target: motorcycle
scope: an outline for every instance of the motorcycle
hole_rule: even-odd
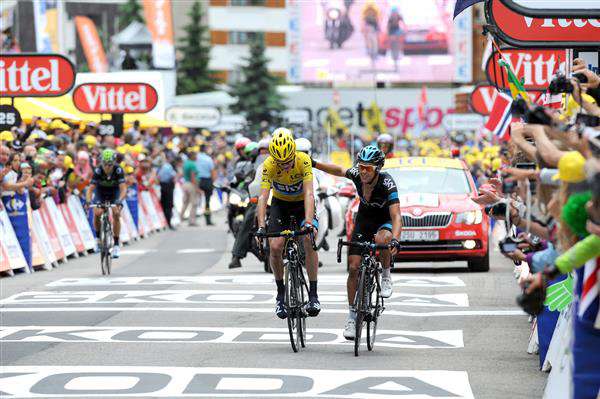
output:
[[[342,219],[343,215],[337,196],[338,191],[337,187],[321,183],[328,180],[328,177],[316,172],[316,177],[314,181],[316,197],[316,215],[319,221],[319,227],[315,242],[318,249],[329,250],[329,245],[327,239],[330,233],[335,237],[340,233],[343,227]]]
[[[338,236],[343,238],[346,234],[347,228],[345,221],[345,216],[349,205],[356,195],[356,190],[354,184],[349,181],[341,182],[337,184],[338,192],[337,197],[341,207],[341,213],[344,217],[342,230]]]
[[[251,197],[247,188],[254,178],[255,174],[254,166],[248,161],[244,161],[237,164],[233,172],[233,177],[228,187],[226,186],[217,187],[228,194],[228,212],[227,217],[229,229],[235,237],[239,229],[239,226],[242,222]]]

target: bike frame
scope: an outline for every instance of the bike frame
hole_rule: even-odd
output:
[[[110,275],[111,270],[112,258],[111,250],[113,246],[113,232],[110,220],[109,210],[118,206],[107,201],[102,204],[91,205],[90,208],[98,208],[102,209],[100,229],[97,233],[100,239],[101,270],[103,275]]]

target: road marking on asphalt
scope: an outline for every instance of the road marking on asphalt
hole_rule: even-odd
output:
[[[158,327],[154,326],[98,327],[74,326],[21,326],[17,327],[0,327],[0,342],[7,343],[39,342],[98,343],[150,343],[231,344],[289,344],[288,328],[240,328],[218,327]],[[463,334],[461,330],[418,331],[386,330],[380,328],[377,331],[376,346],[392,348],[433,349],[438,348],[445,349],[464,348]],[[315,329],[308,327],[305,341],[313,345],[348,345],[349,341],[344,338],[342,329]]]
[[[158,250],[154,249],[123,249],[120,251],[120,255],[143,255],[149,253],[155,252]]]
[[[171,290],[149,291],[36,291],[20,293],[0,300],[0,305],[68,304],[88,304],[92,303],[105,304],[149,303],[172,304],[177,303],[192,304],[222,304],[226,303],[237,304],[274,304],[277,291],[273,289],[268,291],[242,290],[237,291],[225,290]],[[467,293],[461,293],[427,295],[397,292],[384,301],[385,306],[453,307],[468,307],[469,303]],[[346,293],[321,291],[319,297],[321,304],[334,304],[347,305]]]
[[[331,370],[248,368],[141,367],[133,366],[6,366],[1,369],[0,380],[4,397],[32,398],[37,397],[141,397],[241,397],[245,396],[264,397],[296,397],[327,398],[334,397],[353,398],[360,397],[397,398],[400,394],[403,399],[444,398],[473,399],[467,371],[427,370]]]
[[[177,250],[176,253],[179,254],[189,254],[206,253],[210,253],[215,251],[214,249],[208,248],[188,248],[190,249],[185,249]]]
[[[252,314],[253,313],[274,313],[273,307],[269,306],[264,308],[254,307],[250,308],[228,307],[208,308],[210,307],[75,307],[71,305],[68,307],[0,307],[0,313],[16,313],[39,312],[49,313],[56,312],[193,312],[242,313]],[[383,314],[383,317],[390,316],[416,317],[479,316],[523,316],[527,314],[517,307],[509,309],[479,310],[432,311],[428,312],[413,312],[392,310],[386,309]],[[321,313],[334,314],[348,314],[348,309],[326,309],[321,309]]]
[[[103,277],[81,278],[67,278],[54,281],[45,285],[49,287],[80,286],[101,286],[150,285],[188,285],[207,284],[211,285],[218,284],[253,285],[275,285],[273,275],[263,274],[221,275],[185,276],[156,276],[134,277]],[[466,283],[456,276],[398,276],[392,275],[395,287],[416,287],[429,288],[452,287],[464,287]],[[346,285],[347,274],[324,274],[319,276],[319,285]]]

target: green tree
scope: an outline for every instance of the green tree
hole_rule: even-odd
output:
[[[127,2],[123,4],[119,7],[120,15],[119,21],[121,30],[125,28],[130,24],[135,21],[145,23],[143,16],[142,7],[138,2],[138,0],[127,0]]]
[[[208,68],[210,57],[210,45],[207,34],[208,28],[202,23],[202,10],[199,1],[196,0],[193,5],[188,15],[190,19],[189,24],[183,28],[187,34],[180,41],[181,46],[177,49],[182,53],[182,57],[177,66],[177,94],[187,94],[211,91],[214,90],[214,80]]]
[[[232,106],[232,111],[245,114],[247,120],[252,130],[257,132],[260,126],[263,121],[272,124],[279,122],[279,114],[285,108],[282,102],[282,97],[276,90],[277,82],[277,78],[270,74],[267,67],[269,62],[264,53],[265,49],[264,42],[260,36],[259,38],[250,43],[250,56],[244,59],[246,64],[240,68],[241,73],[240,80],[232,84],[230,93],[238,99],[237,103]]]

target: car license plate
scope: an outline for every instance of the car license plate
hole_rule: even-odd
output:
[[[401,231],[401,241],[439,241],[439,231]]]

